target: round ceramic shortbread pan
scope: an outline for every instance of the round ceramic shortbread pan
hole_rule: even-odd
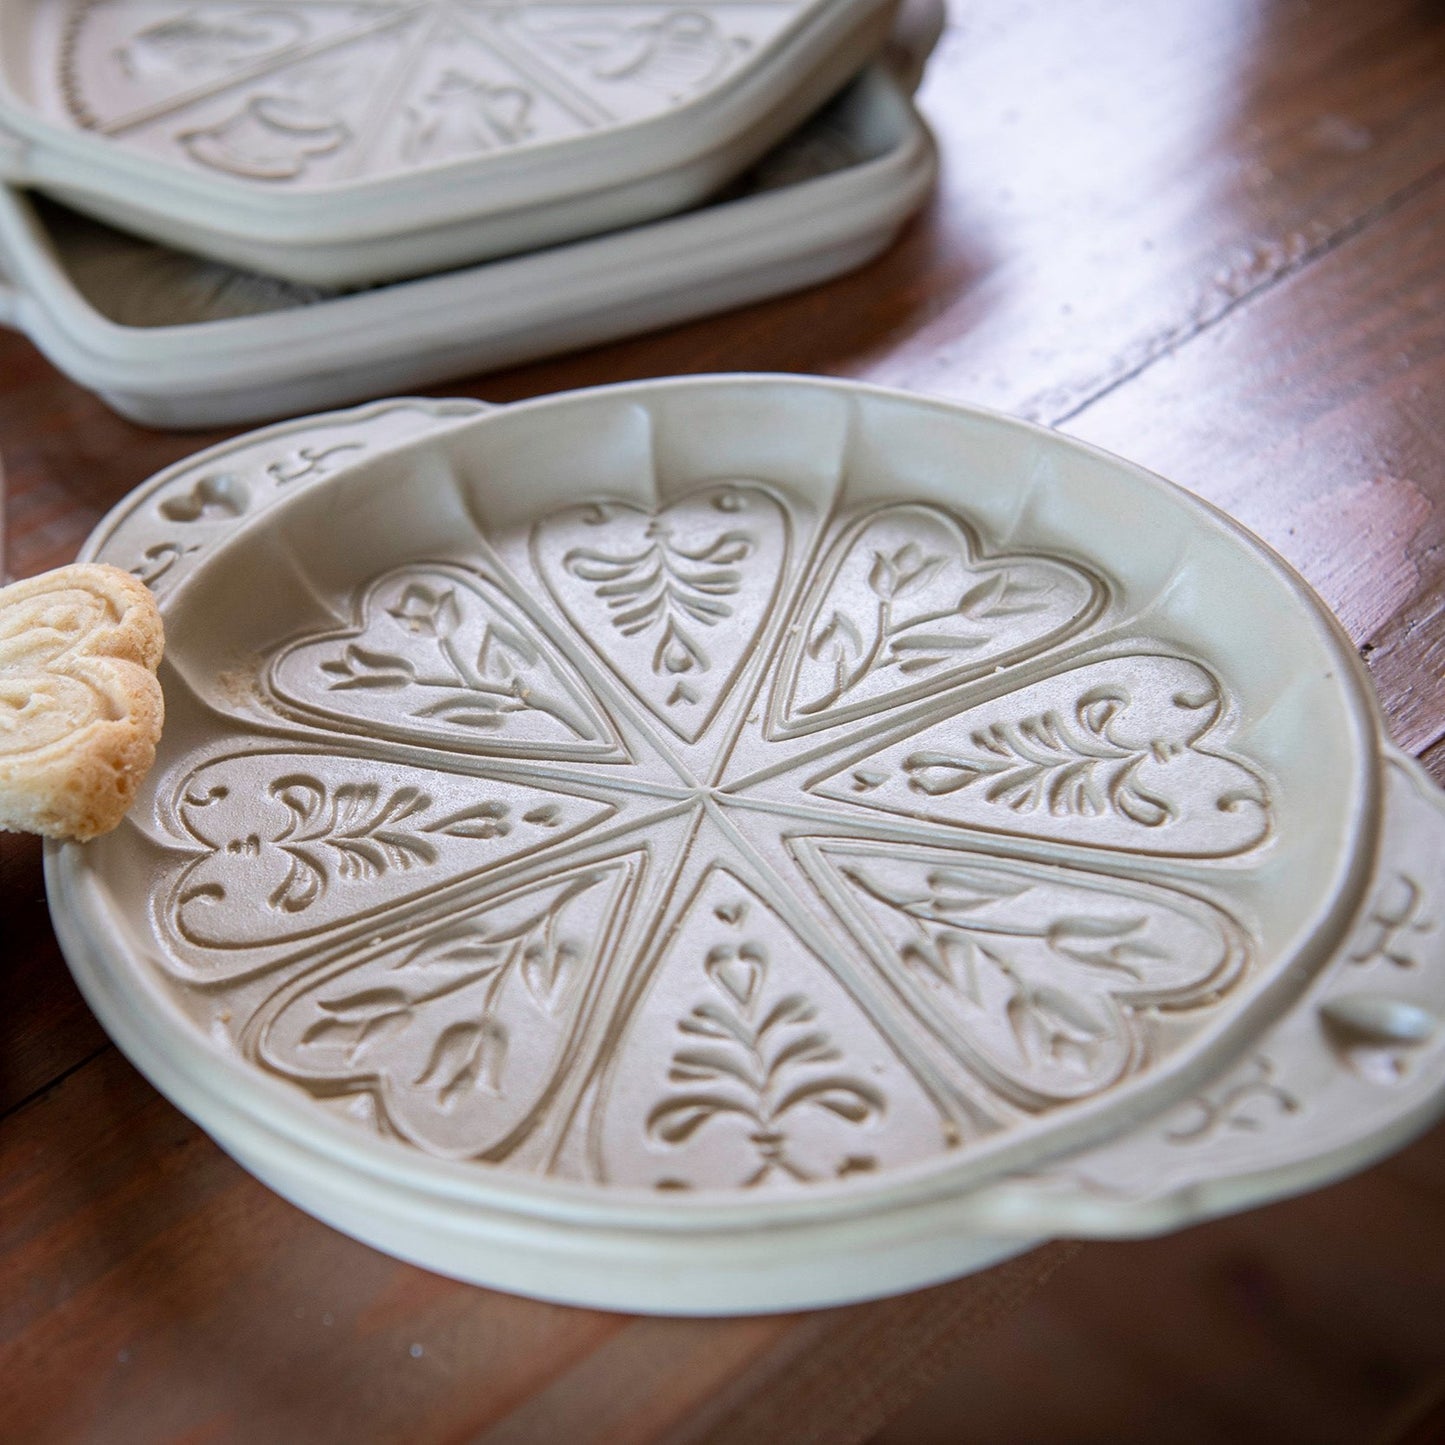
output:
[[[163,599],[168,723],[156,769],[125,825],[104,840],[50,849],[47,875],[62,945],[88,1000],[134,1063],[244,1165],[304,1209],[396,1255],[477,1283],[589,1306],[689,1314],[790,1309],[870,1297],[956,1276],[1052,1236],[1147,1234],[1319,1184],[1375,1159],[1437,1118],[1445,1101],[1445,808],[1434,784],[1386,741],[1367,679],[1345,635],[1304,583],[1256,539],[1188,494],[1117,458],[1004,416],[835,381],[737,375],[639,383],[506,406],[396,401],[270,429],[201,454],[140,488],[103,523],[86,553],[144,575]]]

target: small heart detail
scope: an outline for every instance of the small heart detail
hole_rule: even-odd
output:
[[[183,523],[217,520],[240,517],[249,505],[248,489],[235,477],[225,473],[200,478],[189,491],[161,503],[159,510],[167,520]]]

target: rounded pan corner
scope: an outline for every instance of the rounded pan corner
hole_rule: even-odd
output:
[[[435,81],[434,111],[404,105],[390,130],[365,113],[346,119],[291,113],[297,102],[246,88],[272,64],[289,70],[309,63],[306,46],[259,52],[250,69],[206,71],[204,32],[154,50],[140,72],[160,66],[161,102],[115,118],[87,114],[64,123],[41,106],[0,94],[0,115],[24,142],[25,181],[131,230],[308,285],[375,284],[633,224],[692,203],[743,169],[847,80],[885,40],[893,6],[886,0],[808,1],[758,8],[783,26],[758,45],[726,43],[726,26],[704,9],[660,20],[618,4],[616,16],[579,18],[568,5],[554,6],[562,68],[520,58],[501,9],[461,23],[467,39],[520,76],[504,84],[454,61]],[[131,146],[126,135],[150,135],[170,106],[211,108],[238,86],[235,115],[176,132],[207,159]],[[444,41],[442,21],[417,12],[356,21],[359,33],[399,26],[428,51]],[[339,152],[363,144],[397,151],[372,177],[359,162],[326,172]],[[592,99],[588,88],[621,84],[632,97],[620,108]],[[174,98],[181,60],[208,80]],[[73,85],[55,82],[52,109],[74,110]],[[317,40],[317,56],[355,50],[344,36]],[[62,58],[81,53],[74,37],[47,32]],[[540,114],[568,117],[560,135],[548,138]],[[125,46],[108,46],[104,63],[116,66]],[[609,47],[628,49],[627,66],[613,59]],[[445,159],[421,159],[443,143]],[[569,40],[579,24],[596,31]],[[217,35],[212,50],[236,39]],[[318,166],[324,185],[308,180]]]
[[[1102,1237],[1153,1235],[1306,1192],[1365,1169],[1407,1144],[1445,1115],[1445,795],[1417,760],[1382,739],[1384,808],[1369,885],[1352,920],[1300,999],[1208,1086],[1123,1139],[1058,1158],[1030,1176],[1007,1180],[966,1200],[964,1210],[978,1228],[995,1232]]]
[[[8,314],[55,364],[142,425],[191,427],[253,423],[401,392],[689,320],[825,281],[864,264],[883,249],[931,191],[938,161],[930,134],[897,81],[880,65],[867,69],[816,125],[836,130],[854,156],[848,164],[810,176],[807,167],[777,183],[618,234],[576,241],[535,255],[515,257],[253,316],[153,327],[128,326],[110,319],[80,292],[31,202],[19,192],[0,189],[0,245],[11,258]],[[807,127],[774,153],[808,155]]]

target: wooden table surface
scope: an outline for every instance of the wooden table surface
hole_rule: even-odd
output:
[[[1373,1171],[1313,1196],[1148,1244],[1055,1246],[981,1276],[877,1305],[755,1321],[651,1321],[536,1304],[459,1285],[393,1262],[315,1223],[256,1184],[145,1083],[108,1042],[74,990],[50,932],[35,842],[4,836],[0,854],[0,1439],[19,1441],[858,1441],[1095,1441],[1403,1440],[1445,1371],[1445,1128]],[[1005,408],[1116,450],[1190,487],[1255,529],[1315,584],[1365,656],[1397,740],[1445,782],[1445,7],[1428,0],[957,0],[921,95],[944,155],[938,198],[889,254],[859,273],[797,297],[449,390],[501,401],[605,381],[706,370],[788,370],[849,376]],[[9,567],[21,576],[69,560],[102,511],[150,473],[217,437],[147,432],[117,419],[16,337],[0,336],[0,450],[9,476]]]

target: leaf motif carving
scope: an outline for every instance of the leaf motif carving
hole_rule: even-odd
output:
[[[783,666],[770,716],[770,730],[783,734],[810,731],[867,715],[1051,645],[1089,622],[1103,595],[1102,583],[1072,564],[1044,556],[985,558],[972,532],[951,514],[930,506],[903,504],[880,509],[856,522],[837,541],[811,585]]]
[[[322,671],[335,680],[329,683],[330,689],[338,691],[360,688],[372,688],[396,690],[410,686],[414,680],[415,670],[406,659],[397,655],[370,651],[350,643],[339,658],[321,664]]]
[[[628,895],[635,864],[617,861],[511,891],[411,943],[381,948],[360,962],[350,961],[318,981],[305,980],[285,999],[263,1031],[261,1046],[270,1065],[325,1094],[361,1089],[372,1096],[396,1130],[443,1153],[469,1155],[506,1147],[552,1088],[596,975],[618,909]]]
[[[348,1062],[354,1062],[377,1032],[405,1024],[410,1011],[411,1001],[405,992],[396,988],[383,987],[362,990],[352,995],[317,1001],[323,1015],[309,1026],[302,1038],[303,1044],[324,1040],[329,1044],[341,1044],[345,1049]]]
[[[825,1109],[852,1124],[861,1125],[882,1111],[883,1097],[866,1085],[847,1079],[830,1078],[801,1084],[786,1093],[778,1102],[776,1115],[780,1118],[804,1104]]]
[[[889,555],[875,549],[867,580],[869,587],[879,598],[890,601],[901,600],[927,586],[943,567],[947,559],[939,554],[925,555],[916,543],[909,541]]]
[[[682,671],[695,666],[706,670],[707,660],[682,629],[684,619],[705,627],[715,626],[732,616],[732,607],[726,600],[739,592],[743,575],[736,564],[747,561],[753,545],[745,534],[728,530],[694,551],[676,545],[665,529],[659,529],[650,545],[640,552],[616,554],[577,548],[562,557],[562,566],[580,580],[594,584],[595,593],[612,615],[612,624],[627,638],[658,628],[663,631],[654,656],[654,671]],[[681,667],[668,659],[678,649],[691,660]]]
[[[686,741],[696,740],[706,728],[765,626],[788,550],[787,515],[779,503],[759,486],[739,482],[710,485],[651,512],[623,503],[568,508],[536,525],[532,554],[549,589],[575,629],[667,727]]]
[[[947,854],[874,845],[831,845],[805,855],[823,866],[820,881],[844,885],[838,900],[845,917],[864,918],[886,944],[889,974],[905,984],[930,1026],[984,1084],[1023,1108],[1037,1109],[1100,1092],[1148,1061],[1151,1013],[1199,1007],[1228,987],[1243,965],[1243,944],[1229,920],[1208,906],[1155,885],[1111,885],[1047,867],[982,860],[959,865]]]
[[[662,1142],[675,1145],[686,1142],[705,1125],[721,1115],[731,1114],[751,1118],[749,1111],[743,1106],[726,1097],[707,1095],[688,1094],[675,1096],[655,1109],[649,1117],[649,1128]]]
[[[428,831],[464,838],[485,839],[506,836],[512,829],[508,820],[509,808],[504,802],[488,800],[444,817],[432,825]]]
[[[544,938],[530,940],[523,951],[521,962],[522,977],[531,995],[542,1008],[549,1012],[556,1012],[581,957],[581,951],[576,942],[570,939]]]
[[[1138,780],[1139,769],[1154,753],[1155,743],[1127,746],[1110,735],[1107,727],[1119,710],[1119,700],[1086,695],[1079,703],[1071,724],[1052,711],[1010,725],[998,724],[970,735],[971,751],[910,753],[902,763],[910,788],[937,797],[980,784],[986,799],[1022,813],[1042,809],[1056,816],[1095,817],[1111,811],[1143,827],[1159,827],[1176,815],[1170,801],[1147,791]]]
[[[506,1030],[492,1018],[479,1021],[463,1021],[449,1026],[439,1034],[425,1068],[414,1081],[417,1087],[434,1086],[439,1107],[445,1110],[472,1089],[478,1088],[491,1095],[500,1095],[507,1045]]]
[[[667,1042],[666,1092],[637,1121],[653,1147],[685,1150],[697,1139],[726,1138],[739,1156],[742,1188],[807,1183],[830,1172],[854,1171],[875,1157],[833,1142],[830,1127],[842,1135],[880,1128],[890,1107],[880,1076],[890,1077],[885,1069],[861,1067],[819,1003],[800,989],[778,986],[777,967],[766,938],[751,925],[766,925],[767,915],[719,871],[691,914],[700,932],[684,931],[687,967],[704,991],[661,1040]],[[685,939],[715,939],[699,957]],[[679,1187],[677,1176],[669,1174],[657,1187]],[[831,1143],[820,1150],[819,1133]]]
[[[1205,741],[1226,715],[1220,683],[1196,663],[1166,655],[1134,655],[1082,665],[930,723],[907,738],[865,755],[808,785],[817,794],[853,805],[963,826],[1171,856],[1208,857],[1238,854],[1261,843],[1272,826],[1268,783],[1251,766]]]
[[[408,764],[354,760],[317,754],[253,752],[205,763],[181,787],[178,818],[197,848],[168,886],[165,919],[188,959],[206,978],[255,966],[253,949],[273,949],[290,939],[354,923],[381,906],[389,908],[465,877],[482,877],[498,864],[577,833],[611,815],[613,806],[563,791],[544,791],[521,783],[448,777]]]
[[[422,833],[455,830],[446,826],[447,819],[414,831],[404,826],[431,807],[431,798],[415,788],[401,787],[384,799],[375,784],[345,784],[330,792],[312,777],[292,776],[274,782],[270,793],[291,812],[291,821],[273,841],[291,860],[287,876],[269,899],[272,906],[291,913],[304,911],[320,897],[333,873],[342,880],[352,881],[436,862],[437,849]],[[483,810],[497,805],[481,804]]]
[[[582,756],[619,756],[622,747],[604,711],[572,667],[546,639],[529,627],[492,582],[458,568],[438,564],[400,568],[375,579],[354,601],[355,622],[342,633],[328,631],[288,645],[270,662],[270,689],[284,708],[321,721],[374,728],[424,744],[468,747],[481,752],[540,752]]]

